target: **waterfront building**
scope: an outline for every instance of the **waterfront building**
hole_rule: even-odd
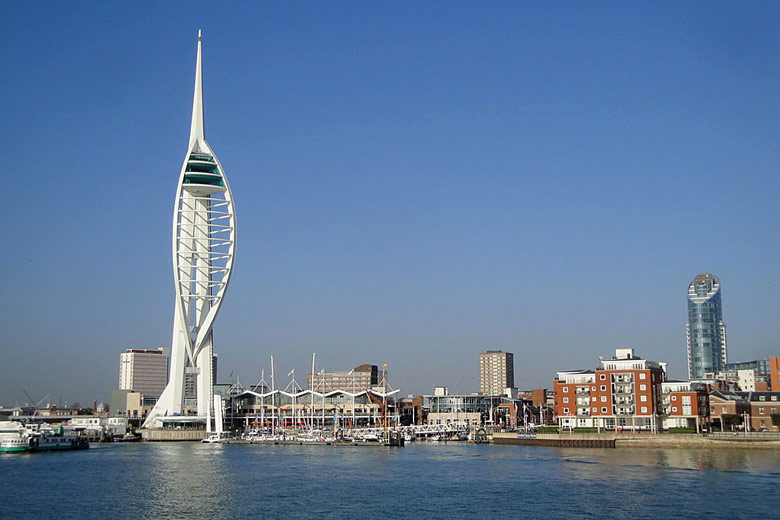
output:
[[[662,398],[661,405],[662,425],[663,429],[678,428],[695,428],[698,433],[704,424],[708,422],[709,414],[709,394],[705,385],[683,381],[677,381],[667,380],[661,384],[661,392]]]
[[[768,392],[756,391],[754,392],[736,392],[736,394],[742,397],[748,402],[750,407],[746,422],[749,427],[749,431],[766,432],[776,432],[780,431],[780,427],[774,423],[772,416],[776,416],[780,421],[780,392]]]
[[[102,433],[115,437],[126,435],[128,428],[128,419],[124,417],[93,416],[84,416],[72,417],[69,421],[69,426],[73,431],[85,436],[92,438],[100,438]]]
[[[201,51],[201,34],[199,30],[198,38],[194,92],[189,145],[181,168],[174,206],[172,239],[175,295],[175,303],[169,381],[162,395],[145,421],[144,426],[152,426],[157,416],[180,416],[185,410],[185,391],[187,376],[191,375],[195,382],[195,409],[198,417],[213,417],[213,325],[224,298],[233,267],[236,235],[235,214],[232,194],[222,166],[205,139],[203,109]]]
[[[686,325],[688,372],[688,379],[695,379],[705,378],[705,373],[719,372],[724,370],[727,361],[726,327],[723,321],[721,297],[721,288],[719,278],[709,273],[703,273],[696,276],[687,288],[688,314],[688,321]]]
[[[499,350],[490,350],[479,354],[479,392],[485,395],[496,395],[505,394],[515,388],[514,379],[514,367],[513,354]]]
[[[246,390],[224,396],[223,401],[229,408],[225,415],[226,419],[243,424],[247,428],[251,426],[262,428],[289,428],[303,426],[315,428],[352,428],[372,426],[381,426],[384,420],[390,426],[395,424],[397,390],[383,392],[371,390],[352,393],[347,391],[340,390],[321,392],[308,389],[297,392],[291,392],[280,390],[261,392]]]
[[[380,373],[378,365],[363,364],[349,371],[322,372],[308,375],[307,381],[309,389],[321,392],[328,392],[337,390],[341,390],[354,393],[372,389],[381,384]],[[387,369],[384,365],[382,373],[383,379],[386,380],[387,376]]]
[[[724,390],[711,391],[709,396],[710,406],[710,413],[714,430],[727,431],[735,429],[745,429],[746,425],[749,431],[780,431],[780,427],[774,424],[772,416],[780,416],[780,392],[736,392]]]
[[[120,354],[119,389],[139,392],[150,398],[159,398],[168,383],[169,363],[168,348],[161,347],[155,350],[147,349],[128,349]]]
[[[558,372],[554,382],[555,410],[560,426],[564,428],[600,428],[609,429],[658,430],[658,415],[662,413],[661,402],[661,385],[666,379],[666,363],[646,360],[636,356],[632,347],[615,350],[615,356],[608,360],[601,359],[601,368],[594,370],[578,370]]]
[[[519,424],[524,424],[524,417],[530,422],[538,422],[538,411],[531,409],[532,403],[530,399],[514,399],[503,394],[492,395],[476,394],[452,394],[441,392],[431,395],[423,395],[415,397],[412,401],[414,424],[444,425],[449,424],[462,424],[470,426],[499,425],[508,428],[517,428]]]

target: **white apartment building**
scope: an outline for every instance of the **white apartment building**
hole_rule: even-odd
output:
[[[155,350],[147,349],[128,349],[120,355],[119,389],[142,393],[146,397],[159,397],[167,385],[169,370],[169,352],[167,348],[161,347]]]

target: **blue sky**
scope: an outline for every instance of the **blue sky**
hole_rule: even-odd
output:
[[[206,136],[225,168],[235,195],[238,223],[237,264],[214,333],[223,382],[231,371],[246,384],[255,382],[274,354],[279,374],[307,371],[314,350],[321,368],[340,371],[364,363],[389,364],[390,382],[404,394],[429,392],[435,383],[463,393],[477,390],[477,353],[491,347],[515,352],[517,386],[549,388],[557,370],[591,367],[617,347],[634,346],[643,357],[669,362],[672,377],[685,376],[685,288],[698,272],[712,272],[721,278],[731,361],[778,355],[778,143],[780,139],[780,8],[774,3],[581,3],[339,2],[329,3],[88,3],[83,6],[29,2],[5,5],[0,68],[0,135],[5,166],[5,225],[0,229],[5,277],[0,302],[0,405],[26,401],[21,391],[84,402],[106,399],[117,381],[120,351],[169,344],[174,309],[170,249],[173,199],[188,138],[197,30],[203,28]]]

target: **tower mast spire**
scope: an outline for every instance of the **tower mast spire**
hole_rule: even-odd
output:
[[[198,38],[196,68],[193,104],[191,125],[190,144],[192,145],[193,141],[197,139],[205,139],[204,128],[203,106],[202,83],[201,50],[201,29],[198,32]]]

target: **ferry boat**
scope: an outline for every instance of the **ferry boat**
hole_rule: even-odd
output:
[[[49,431],[32,432],[19,423],[9,422],[0,425],[0,452],[31,452],[85,449],[89,447],[88,439],[72,434],[66,434],[61,426],[53,432]]]
[[[26,429],[19,423],[8,421],[0,422],[0,452],[22,452],[30,450],[30,436]]]

